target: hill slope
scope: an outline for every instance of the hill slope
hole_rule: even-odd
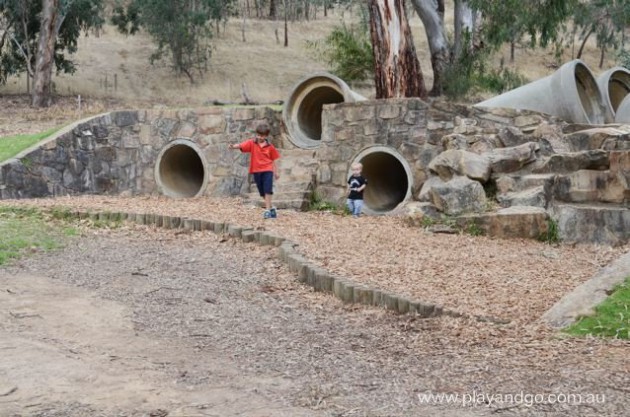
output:
[[[251,98],[256,101],[267,102],[286,99],[293,85],[301,78],[315,71],[325,70],[327,65],[306,48],[306,41],[323,40],[332,29],[343,21],[354,22],[357,16],[347,13],[332,13],[326,18],[289,24],[289,48],[282,46],[283,31],[282,22],[247,20],[245,24],[245,43],[242,39],[242,20],[230,20],[213,42],[214,48],[208,73],[198,77],[194,85],[184,76],[176,76],[166,65],[150,66],[149,57],[155,48],[150,38],[145,34],[127,37],[118,33],[113,26],[106,26],[99,37],[92,35],[80,38],[77,53],[74,57],[79,69],[73,76],[61,75],[54,77],[56,92],[68,98],[60,100],[57,109],[37,110],[28,109],[28,98],[7,98],[6,95],[26,94],[26,77],[10,79],[7,85],[0,87],[0,136],[16,133],[28,133],[37,132],[60,123],[113,108],[130,107],[152,107],[156,105],[187,107],[199,106],[210,100],[241,101],[241,87],[245,85]],[[518,48],[516,54],[516,61],[508,65],[532,81],[555,72],[553,53],[548,50]],[[430,60],[425,33],[419,17],[414,14],[410,19],[417,51],[427,87],[431,88],[432,78]],[[609,58],[601,70],[597,66],[600,55],[592,43],[586,47],[584,60],[596,74],[615,65]],[[370,88],[352,87],[367,97],[373,97],[374,91]],[[496,65],[503,56],[507,63],[508,51],[496,57]],[[82,95],[81,114],[78,110],[77,95]],[[572,59],[568,50],[562,62]],[[276,39],[275,29],[280,37],[280,44]],[[447,25],[451,17],[447,14]],[[49,124],[40,124],[50,120]]]

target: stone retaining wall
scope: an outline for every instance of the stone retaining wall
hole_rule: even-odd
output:
[[[272,126],[272,135],[278,138],[280,131],[279,112],[266,107],[254,108],[208,108],[193,110],[181,110],[163,109],[113,112],[78,122],[62,130],[34,148],[25,151],[0,166],[0,198],[26,198],[81,194],[149,194],[158,192],[158,185],[154,174],[157,157],[165,145],[176,140],[188,141],[201,150],[205,159],[208,183],[205,189],[205,195],[229,195],[238,194],[247,188],[247,156],[227,150],[227,143],[237,143],[250,135],[259,121],[267,121]]]
[[[280,112],[267,107],[247,108],[156,109],[113,112],[78,122],[62,130],[47,140],[0,165],[0,199],[85,194],[151,194],[160,192],[155,176],[155,166],[161,150],[172,141],[190,141],[203,155],[208,178],[202,194],[211,196],[236,195],[250,191],[247,176],[247,156],[228,150],[226,144],[238,142],[246,138],[260,121],[266,121],[272,126],[272,141],[281,151],[282,157],[279,164],[283,174],[278,185],[296,183],[310,183],[314,175],[324,195],[338,199],[343,195],[351,159],[368,146],[378,144],[390,147],[401,154],[409,163],[413,172],[413,193],[414,199],[428,175],[427,164],[448,146],[443,139],[444,135],[461,134],[470,142],[487,142],[487,135],[495,135],[507,126],[515,126],[523,131],[532,131],[542,124],[547,124],[546,118],[540,115],[515,111],[495,111],[488,113],[462,106],[444,105],[430,107],[419,99],[377,100],[324,106],[321,146],[314,151],[299,149],[286,136]]]
[[[469,148],[482,150],[515,145],[510,142],[510,129],[519,134],[531,135],[534,139],[548,137],[560,136],[561,122],[557,119],[533,112],[504,109],[485,110],[447,103],[435,103],[431,105],[417,98],[406,99],[372,100],[350,103],[341,103],[324,106],[321,146],[317,149],[315,157],[319,161],[318,188],[325,198],[340,202],[344,196],[351,162],[361,151],[375,145],[381,145],[389,147],[401,155],[410,166],[412,173],[412,198],[416,199],[423,184],[429,176],[428,165],[437,155],[453,146],[451,140],[464,140]]]

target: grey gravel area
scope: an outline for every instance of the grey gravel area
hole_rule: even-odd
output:
[[[132,309],[135,332],[178,341],[198,351],[198,357],[182,364],[164,364],[164,370],[172,379],[192,385],[211,384],[212,380],[195,361],[202,362],[205,356],[219,357],[236,366],[243,375],[283,379],[290,382],[286,387],[267,387],[260,393],[274,403],[303,408],[318,416],[567,416],[629,416],[627,400],[630,390],[630,343],[562,337],[541,326],[497,325],[456,318],[421,319],[409,316],[398,316],[379,309],[345,305],[330,296],[317,293],[298,283],[276,256],[276,251],[205,232],[188,233],[139,227],[121,229],[89,231],[57,252],[33,256],[4,269],[9,273],[43,273],[57,281],[94,291],[99,298],[120,302]],[[596,394],[605,397],[605,403],[555,404],[494,403],[463,407],[461,403],[423,405],[417,395],[425,393],[471,395],[481,402],[479,395],[536,394]],[[99,415],[96,409],[87,414]]]

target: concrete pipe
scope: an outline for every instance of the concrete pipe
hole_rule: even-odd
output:
[[[480,103],[476,104],[475,107],[486,108],[506,108],[530,110],[559,117],[568,122],[574,123],[597,124],[606,123],[606,106],[601,92],[593,75],[587,66],[581,60],[573,60],[562,65],[554,74]]]
[[[630,124],[630,95],[627,95],[622,101],[618,107],[615,114],[615,123]]]
[[[630,92],[630,71],[622,67],[615,67],[601,74],[597,78],[598,85],[604,97],[604,101],[607,107],[607,122],[614,122],[617,110],[624,99]]]
[[[155,178],[159,189],[163,194],[171,197],[180,198],[195,197],[202,194],[207,184],[207,175],[205,158],[200,150],[194,143],[189,140],[183,139],[177,139],[164,147],[158,156],[155,168]]]
[[[409,163],[395,149],[387,146],[375,145],[364,149],[353,159],[352,163],[359,162],[363,164],[362,175],[367,179],[368,183],[364,193],[364,213],[369,214],[384,214],[395,209],[400,204],[410,199],[412,194],[413,178]],[[351,174],[351,170],[348,170],[348,178]]]
[[[321,144],[322,124],[322,110],[324,105],[345,102],[354,102],[366,99],[364,97],[352,91],[344,81],[328,73],[316,73],[301,80],[293,88],[283,108],[283,118],[288,131],[290,140],[298,147],[307,149],[317,147]]]

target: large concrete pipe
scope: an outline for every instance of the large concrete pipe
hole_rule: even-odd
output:
[[[604,97],[604,101],[607,107],[607,122],[613,122],[615,119],[615,115],[621,103],[630,92],[630,71],[622,67],[615,67],[601,74],[597,78],[597,83]]]
[[[364,149],[351,161],[363,163],[363,170],[362,175],[369,181],[364,194],[364,212],[368,214],[383,214],[393,210],[401,203],[411,198],[413,178],[409,163],[394,149],[388,146],[376,145]],[[351,175],[350,169],[347,176]]]
[[[156,182],[160,191],[167,196],[179,198],[184,197],[194,197],[202,194],[207,184],[207,175],[205,159],[199,148],[191,141],[184,139],[177,139],[164,147],[158,156],[155,168],[155,176]]]
[[[627,95],[622,101],[618,107],[615,114],[615,123],[630,124],[630,95]]]
[[[593,75],[587,66],[581,60],[573,60],[562,65],[554,74],[480,103],[476,104],[475,107],[486,108],[510,108],[536,111],[559,117],[571,123],[600,124],[606,123],[606,117],[607,111],[602,94]]]
[[[294,86],[283,108],[283,118],[288,131],[290,140],[297,146],[301,148],[314,148],[320,145],[322,130],[322,113],[323,105],[328,104],[366,100],[364,97],[352,91],[345,82],[335,76],[328,73],[316,73],[301,80]]]

